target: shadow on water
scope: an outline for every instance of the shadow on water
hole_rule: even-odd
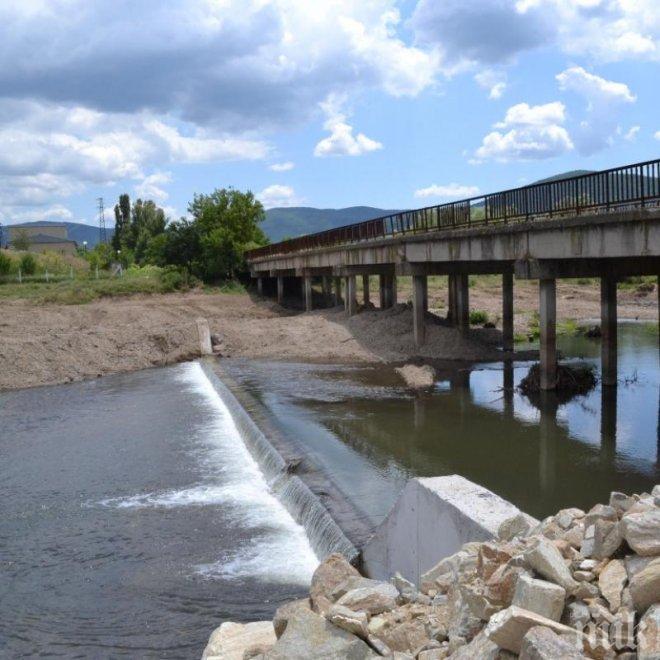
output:
[[[259,397],[285,430],[334,480],[374,524],[383,519],[408,477],[458,473],[491,489],[539,518],[567,506],[589,507],[599,501],[606,501],[610,491],[640,492],[649,489],[660,480],[658,433],[659,392],[657,336],[641,325],[621,324],[619,340],[619,387],[600,387],[565,404],[550,392],[533,404],[516,389],[529,369],[529,362],[442,368],[433,393],[414,397],[402,389],[388,368],[352,368],[239,361],[227,365],[235,378]],[[562,354],[598,365],[599,343],[582,337],[561,339]]]

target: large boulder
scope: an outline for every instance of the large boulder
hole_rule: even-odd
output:
[[[563,587],[548,581],[535,579],[523,573],[517,582],[512,604],[556,621],[560,620],[564,607],[566,595],[566,591]]]
[[[623,561],[619,560],[611,560],[603,569],[600,573],[598,580],[599,589],[609,604],[612,612],[618,611],[621,606],[622,591],[627,581],[627,572]]]
[[[547,627],[536,626],[530,629],[525,635],[522,642],[520,656],[520,660],[557,660],[561,658],[563,660],[573,660],[584,659],[587,657],[579,652],[571,642],[561,637]]]
[[[371,581],[371,584],[353,589],[345,593],[337,602],[337,604],[352,610],[365,612],[371,615],[376,615],[394,609],[397,604],[398,590],[392,584],[385,582]]]
[[[272,621],[261,621],[243,624],[231,622],[226,622],[212,632],[202,656],[202,660],[242,660],[245,652],[256,645],[267,649],[277,642]]]
[[[651,510],[639,513],[629,513],[623,516],[621,520],[622,533],[623,537],[631,548],[639,555],[644,556],[656,556],[660,555],[660,509],[656,508]]]
[[[571,593],[577,588],[578,584],[573,578],[558,548],[545,538],[541,537],[536,544],[527,551],[524,556],[526,561],[529,566],[543,577],[563,587],[567,592]]]
[[[286,603],[278,608],[275,613],[273,620],[273,624],[276,637],[279,638],[284,632],[289,619],[294,613],[300,609],[310,610],[311,606],[309,598],[305,598]]]
[[[648,607],[660,601],[660,558],[658,558],[648,564],[646,567],[635,574],[630,581],[630,592],[635,610],[639,614],[643,614]]]
[[[327,612],[334,601],[332,595],[334,590],[343,582],[351,577],[361,578],[362,577],[356,569],[340,554],[334,553],[329,556],[318,566],[313,575],[310,590],[310,596],[312,603],[313,611],[321,613]]]
[[[340,628],[333,625],[323,617],[318,615],[311,611],[300,609],[290,618],[283,634],[273,647],[264,656],[264,660],[308,660],[312,658],[320,660],[364,660],[378,657],[363,640]]]
[[[654,605],[649,608],[640,621],[637,632],[637,654],[638,660],[657,660],[660,656],[660,605]]]

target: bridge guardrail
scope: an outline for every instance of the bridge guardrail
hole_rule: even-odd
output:
[[[353,243],[400,235],[474,226],[536,220],[586,212],[619,210],[626,207],[639,208],[660,203],[660,159],[644,162],[552,181],[538,183],[458,201],[401,212],[264,246],[245,253],[248,260],[312,249]]]

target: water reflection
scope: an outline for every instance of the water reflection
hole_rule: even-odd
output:
[[[497,492],[539,518],[566,506],[589,507],[599,501],[606,501],[610,491],[639,492],[650,489],[660,480],[658,461],[658,352],[656,336],[640,326],[622,326],[619,338],[619,373],[628,379],[617,387],[597,387],[587,395],[561,405],[552,393],[546,393],[535,406],[515,389],[530,367],[528,363],[487,364],[472,368],[447,367],[439,373],[439,381],[433,394],[412,397],[393,385],[390,369],[369,368],[361,370],[297,365],[296,378],[290,376],[296,365],[281,366],[274,363],[233,363],[234,375],[264,400],[284,428],[297,440],[373,521],[384,517],[408,477],[459,473]],[[562,341],[562,353],[598,363],[599,343],[580,338]]]

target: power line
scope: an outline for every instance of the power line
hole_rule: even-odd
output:
[[[99,196],[98,200],[99,222],[99,237],[100,243],[107,244],[107,239],[105,223],[104,209],[104,205],[103,198]]]

